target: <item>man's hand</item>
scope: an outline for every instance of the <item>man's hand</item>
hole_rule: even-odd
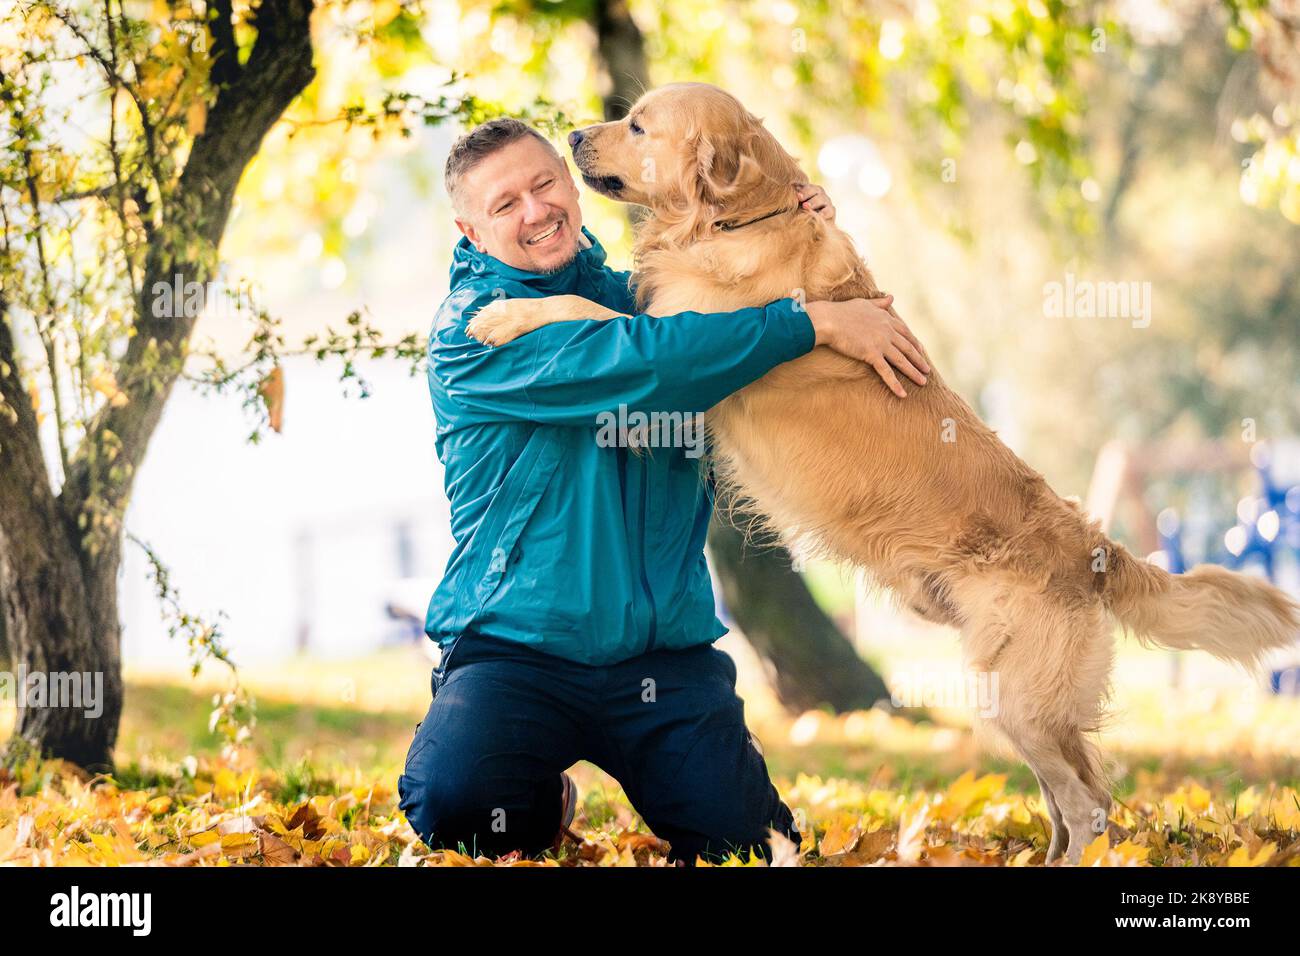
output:
[[[825,220],[833,222],[835,217],[835,210],[825,190],[820,186],[808,184],[795,184],[794,188],[803,208],[821,215]]]
[[[925,375],[931,371],[922,346],[903,321],[887,311],[893,296],[886,295],[876,299],[855,299],[836,302],[818,301],[808,303],[807,310],[816,332],[816,345],[825,345],[847,356],[871,365],[894,393],[900,397],[908,395],[894,373],[894,367],[920,386],[926,383]]]

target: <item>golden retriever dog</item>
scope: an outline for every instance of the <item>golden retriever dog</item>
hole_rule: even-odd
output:
[[[720,487],[786,541],[808,552],[861,567],[923,617],[959,628],[964,665],[998,677],[999,701],[986,721],[1001,731],[1034,772],[1053,825],[1047,860],[1078,862],[1086,844],[1107,830],[1111,789],[1094,735],[1106,714],[1116,620],[1148,646],[1202,650],[1254,670],[1268,650],[1288,646],[1300,630],[1300,606],[1268,583],[1209,565],[1175,576],[1128,553],[1013,453],[934,370],[926,385],[899,399],[870,366],[819,346],[722,401],[706,413]],[[624,120],[587,127],[572,138],[575,163],[590,187],[619,200],[649,207],[634,244],[638,306],[652,315],[731,311],[791,296],[808,301],[876,297],[879,287],[846,233],[800,206],[792,184],[810,182],[795,160],[740,102],[717,87],[694,83],[669,85],[644,94]],[[497,301],[478,312],[469,334],[496,346],[549,322],[615,316],[610,310],[574,296]]]

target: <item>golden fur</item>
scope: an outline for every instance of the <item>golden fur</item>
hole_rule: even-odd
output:
[[[707,413],[721,483],[788,543],[865,569],[922,616],[960,628],[964,660],[971,669],[997,673],[1000,696],[992,721],[1035,772],[1053,823],[1049,862],[1066,852],[1073,863],[1106,824],[1111,797],[1099,750],[1090,737],[1104,719],[1113,659],[1113,617],[1147,643],[1177,649],[1200,648],[1249,667],[1296,636],[1300,608],[1268,583],[1207,565],[1177,577],[1133,557],[1006,447],[934,370],[925,385],[898,399],[871,368],[821,346],[727,398]],[[573,155],[588,184],[619,199],[651,208],[634,245],[639,306],[652,315],[736,310],[790,296],[807,301],[872,297],[879,289],[846,233],[798,206],[791,184],[808,181],[795,161],[736,99],[705,84],[677,84],[646,93],[624,120],[587,128]],[[498,345],[547,322],[616,315],[578,296],[496,302],[477,314],[470,334]]]

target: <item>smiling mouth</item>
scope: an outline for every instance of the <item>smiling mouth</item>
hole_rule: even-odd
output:
[[[597,176],[582,172],[583,182],[596,191],[607,196],[615,196],[624,189],[625,183],[619,176]]]
[[[526,245],[538,245],[544,243],[557,233],[563,224],[563,220],[557,220],[550,228],[526,241]]]

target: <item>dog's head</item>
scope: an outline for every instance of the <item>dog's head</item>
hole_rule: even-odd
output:
[[[736,98],[714,86],[697,82],[666,85],[643,95],[622,120],[595,125],[571,132],[569,140],[577,167],[587,185],[610,198],[650,207],[659,220],[680,223],[688,233],[700,234],[726,222],[737,223],[798,206],[791,184],[807,181],[795,160]]]

